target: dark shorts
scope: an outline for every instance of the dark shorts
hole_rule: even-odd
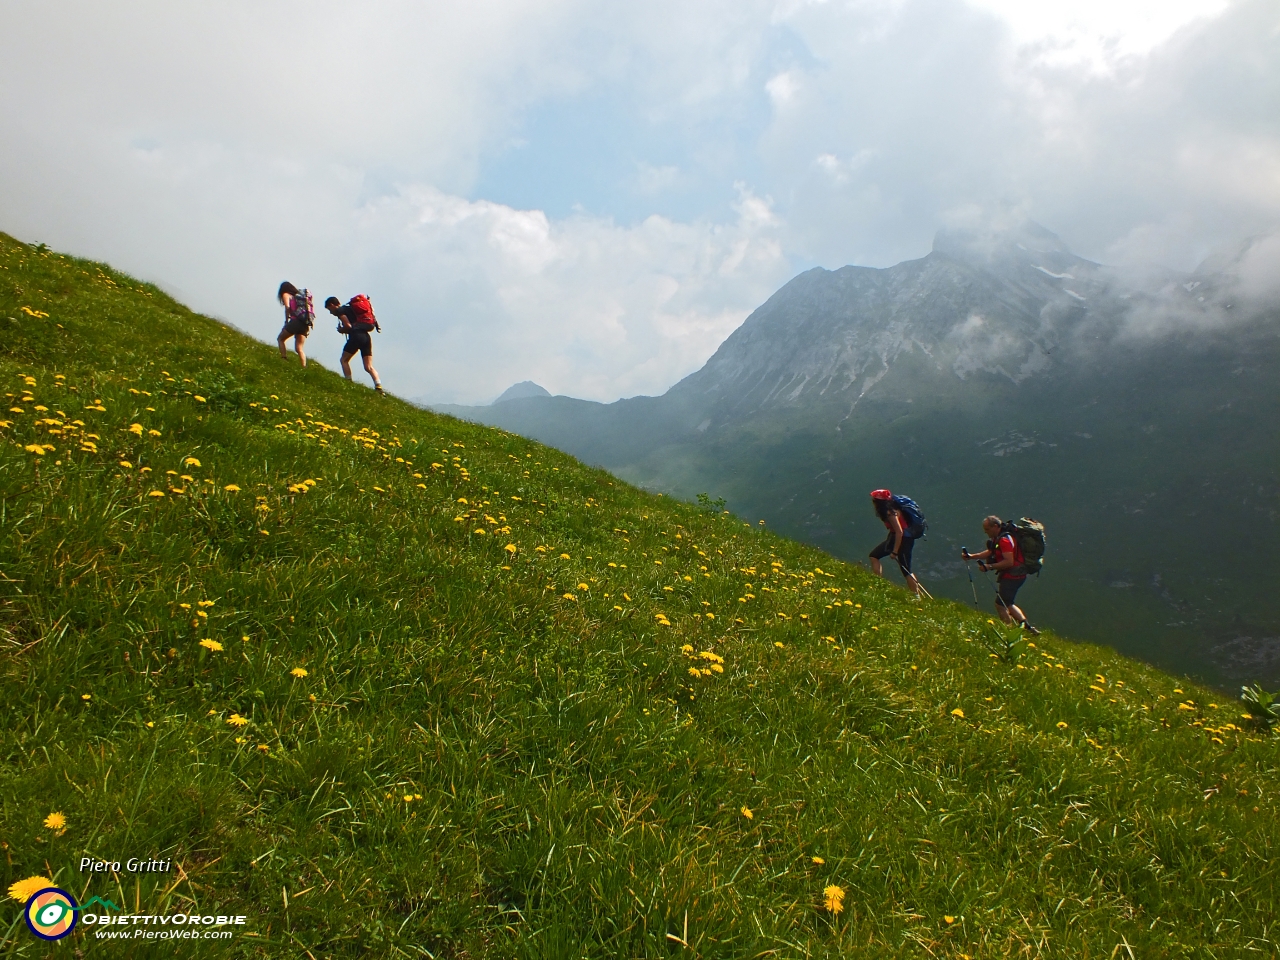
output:
[[[310,332],[310,326],[304,322],[296,321],[288,321],[284,326],[278,339],[297,336],[307,336]]]
[[[997,585],[997,593],[1002,603],[1006,608],[1014,605],[1016,596],[1019,590],[1026,581],[1026,576],[1007,579],[999,579]]]
[[[912,552],[915,539],[904,536],[898,559],[900,567],[905,577],[911,573]],[[892,554],[896,538],[895,534],[890,534],[884,542],[876,547],[869,555],[872,559],[880,560]]]
[[[343,351],[343,356],[350,356],[358,352],[364,357],[372,357],[372,343],[369,331],[365,330],[354,330],[349,332]]]

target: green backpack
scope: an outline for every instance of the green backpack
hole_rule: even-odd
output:
[[[1017,521],[1007,521],[1002,525],[1001,532],[1012,536],[1022,556],[1021,573],[1029,576],[1040,574],[1043,565],[1046,542],[1045,526],[1034,518],[1022,518]]]

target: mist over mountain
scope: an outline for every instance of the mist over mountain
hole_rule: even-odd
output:
[[[917,549],[918,568],[934,593],[971,597],[958,546],[980,546],[979,520],[986,514],[1039,516],[1050,526],[1051,563],[1025,594],[1029,609],[1061,630],[1085,637],[1118,636],[1124,651],[1222,683],[1280,676],[1280,607],[1269,585],[1280,566],[1275,540],[1279,483],[1275,417],[1280,411],[1280,311],[1275,287],[1280,248],[1274,236],[1257,237],[1208,260],[1188,276],[1161,269],[1123,272],[1077,257],[1050,231],[1030,222],[1008,230],[943,231],[928,256],[886,268],[812,269],[788,282],[730,335],[705,365],[659,397],[637,397],[606,405],[562,397],[533,397],[451,412],[542,440],[648,487],[690,498],[700,491],[725,496],[733,510],[849,558],[862,557],[884,531],[866,507],[866,490],[885,485],[920,499],[931,523],[929,540]]]

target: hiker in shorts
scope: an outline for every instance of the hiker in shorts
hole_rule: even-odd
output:
[[[341,355],[341,367],[346,380],[353,380],[349,361],[358,352],[362,355],[364,368],[373,379],[375,390],[381,393],[383,389],[379,376],[372,363],[372,346],[371,331],[376,328],[376,322],[370,323],[363,319],[351,303],[343,306],[338,299],[332,296],[327,298],[324,305],[332,315],[338,318],[340,324],[338,331],[348,336]]]
[[[1016,537],[1010,532],[1005,532],[1000,517],[990,515],[983,520],[982,527],[988,538],[987,549],[974,555],[962,548],[962,560],[976,560],[981,571],[993,570],[997,572],[996,608],[1005,624],[1016,624],[1034,634],[1038,634],[1038,630],[1030,625],[1024,613],[1015,603],[1016,595],[1027,579],[1023,564],[1023,556]]]
[[[881,561],[886,556],[896,560],[908,586],[918,598],[921,593],[921,586],[911,570],[912,552],[915,540],[924,533],[920,525],[914,525],[901,508],[890,491],[885,488],[871,491],[870,497],[877,517],[884,525],[888,532],[887,539],[869,553],[873,573],[883,577]]]
[[[290,337],[294,338],[295,350],[300,360],[301,366],[305,369],[307,362],[303,347],[314,323],[314,317],[310,293],[305,290],[300,290],[289,281],[281,282],[278,292],[278,300],[285,308],[285,323],[277,338],[281,359],[287,359],[286,342]]]

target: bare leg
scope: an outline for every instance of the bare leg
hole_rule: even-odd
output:
[[[381,383],[380,378],[373,365],[371,355],[365,355],[363,358],[363,363],[365,370],[369,373],[373,380],[376,388],[381,389]]]
[[[921,590],[921,586],[914,574],[907,573],[905,576],[907,584],[915,596],[920,596]]]
[[[353,355],[354,357],[354,352],[348,353],[344,352],[341,356],[341,366],[345,379],[350,381],[352,378],[352,372],[350,366],[350,360]]]
[[[278,344],[280,355],[282,359],[287,359],[286,342],[290,335],[285,331],[283,329],[278,337]]]
[[[877,558],[872,557],[870,561],[872,571],[878,576],[883,576],[883,573],[881,561]]]
[[[306,339],[306,335],[298,335],[294,337],[295,343],[295,350],[300,360],[301,365],[304,369],[307,364],[306,358],[303,347]]]

